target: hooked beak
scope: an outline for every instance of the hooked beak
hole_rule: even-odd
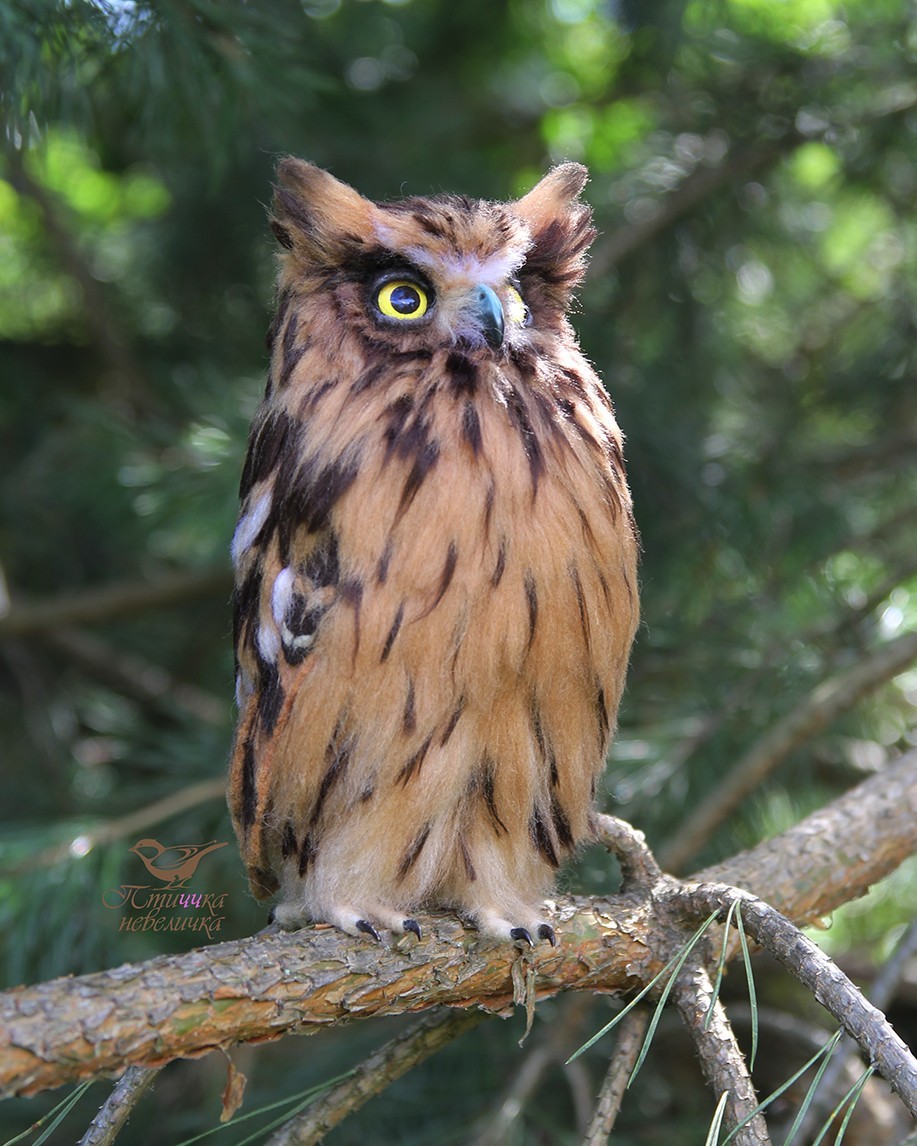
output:
[[[472,289],[472,297],[474,312],[485,340],[491,348],[496,349],[502,345],[505,325],[503,307],[497,294],[488,286],[480,284]]]

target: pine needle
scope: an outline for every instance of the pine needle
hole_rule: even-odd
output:
[[[751,1024],[751,1050],[749,1058],[749,1070],[753,1072],[757,1054],[759,1030],[758,1025],[758,1010],[754,977],[750,953],[741,914],[741,903],[737,901],[736,906],[736,924],[740,940],[748,990]]]
[[[727,1103],[728,1097],[728,1092],[724,1091],[721,1095],[707,1134],[705,1141],[704,1146],[717,1146]]]
[[[724,923],[723,939],[709,1006],[704,1020],[703,1029],[708,1030],[719,994],[723,978],[727,955],[729,935],[729,929],[733,915],[738,907],[738,901],[736,900],[730,904],[726,919]]]
[[[51,1133],[60,1125],[76,1104],[80,1100],[94,1080],[88,1080],[78,1086],[66,1097],[42,1118],[14,1138],[8,1140],[2,1146],[13,1146],[29,1137],[34,1131],[38,1129],[49,1119],[54,1119],[44,1130],[40,1137],[36,1139],[32,1146],[38,1146],[47,1141]]]
[[[804,1120],[823,1076],[831,1060],[831,1056],[826,1054],[810,1085],[785,1140],[784,1146],[789,1146]]]
[[[177,1146],[190,1146],[210,1136],[231,1128],[235,1128],[249,1119],[263,1115],[283,1107],[293,1106],[272,1122],[260,1128],[252,1135],[240,1141],[236,1146],[242,1146],[246,1143],[260,1140],[264,1134],[302,1111],[323,1092],[354,1074],[354,1070],[350,1070],[298,1093],[265,1105],[234,1118],[230,1122],[215,1126],[177,1144]]]
[[[811,1146],[818,1146],[830,1129],[831,1123],[845,1105],[849,1103],[846,1113],[836,1136],[834,1146],[839,1146],[842,1142],[860,1095],[867,1082],[874,1072],[874,1067],[869,1066],[850,1088],[831,1113]]]
[[[793,1075],[761,1102],[732,1130],[724,1141],[723,1146],[725,1146],[736,1136],[738,1132],[756,1116],[766,1110],[773,1102],[790,1088],[801,1076],[823,1056],[830,1058],[842,1036],[842,1031],[838,1030],[827,1043],[812,1055],[808,1061],[796,1071]]]

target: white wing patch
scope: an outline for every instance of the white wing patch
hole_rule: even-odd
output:
[[[251,546],[263,527],[271,511],[272,505],[272,496],[270,491],[261,494],[247,513],[240,517],[235,530],[231,545],[231,556],[234,566],[238,566],[242,557]]]

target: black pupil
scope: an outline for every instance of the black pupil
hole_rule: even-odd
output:
[[[394,287],[390,295],[390,303],[394,310],[401,314],[411,314],[420,307],[420,297],[418,291],[413,287],[406,285],[399,285]]]

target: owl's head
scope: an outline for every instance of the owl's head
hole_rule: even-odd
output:
[[[589,208],[578,199],[588,175],[584,166],[569,162],[553,168],[527,195],[510,203],[494,203],[457,196],[415,197],[389,203],[374,203],[323,170],[293,157],[280,162],[271,225],[283,249],[280,287],[312,302],[313,319],[339,322],[366,341],[412,352],[459,345],[466,351],[495,355],[517,348],[541,334],[563,330],[573,290],[583,276],[586,251],[595,234]]]

